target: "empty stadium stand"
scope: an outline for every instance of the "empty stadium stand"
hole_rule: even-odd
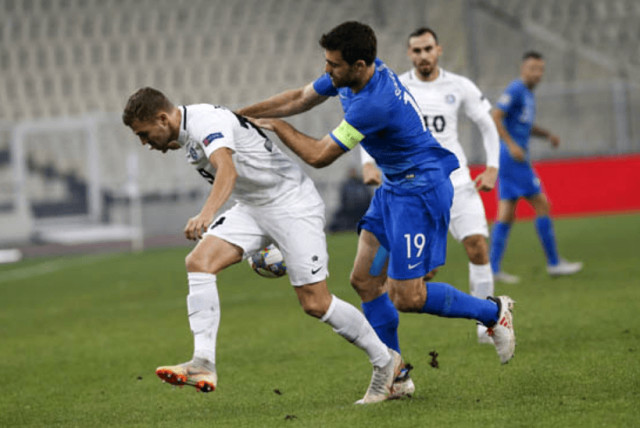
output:
[[[96,125],[101,193],[105,208],[127,198],[127,157],[134,155],[137,160],[139,192],[150,201],[184,194],[197,201],[208,190],[180,157],[144,154],[131,134],[118,120],[127,97],[140,86],[156,86],[177,103],[209,102],[234,108],[265,98],[275,92],[308,83],[323,71],[322,51],[316,42],[321,34],[346,19],[358,19],[373,25],[379,40],[379,56],[399,72],[410,68],[404,47],[409,31],[426,24],[435,28],[445,49],[442,64],[452,71],[468,75],[494,100],[507,82],[517,76],[518,61],[523,49],[540,48],[549,60],[547,76],[539,91],[540,119],[561,134],[565,143],[558,152],[542,146],[534,149],[539,158],[640,151],[640,128],[628,118],[637,117],[640,97],[640,2],[632,0],[451,0],[386,2],[379,0],[137,0],[0,0],[0,153],[0,210],[14,205],[16,188],[26,192],[34,215],[65,210],[56,205],[79,199],[91,187],[85,135],[77,130],[32,131],[24,143],[27,177],[26,187],[12,185],[10,138],[13,128],[56,118],[83,118]],[[357,161],[351,154],[323,171],[309,170],[326,200],[329,216],[336,208],[339,184]],[[315,111],[292,119],[295,125],[313,136],[322,136],[341,119],[338,103],[330,101]],[[482,150],[472,144],[472,127],[463,123],[462,133],[473,162],[482,162]],[[104,212],[103,219],[115,214]]]

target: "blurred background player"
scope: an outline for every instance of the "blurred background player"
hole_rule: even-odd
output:
[[[473,82],[466,78],[438,67],[439,58],[442,54],[442,47],[438,42],[436,33],[430,28],[422,27],[410,34],[408,40],[408,55],[413,64],[413,69],[399,76],[400,80],[416,100],[431,133],[441,145],[455,154],[460,164],[460,168],[452,172],[450,177],[454,188],[454,193],[449,230],[454,238],[463,244],[469,260],[469,290],[472,295],[483,299],[494,294],[494,286],[492,272],[489,261],[488,228],[483,204],[477,190],[489,191],[494,188],[498,173],[499,151],[499,140],[496,128],[490,114],[491,105]],[[486,155],[486,169],[476,177],[474,186],[467,164],[467,159],[458,138],[457,120],[460,109],[479,127]],[[366,184],[381,184],[381,177],[373,159],[362,149],[363,177]],[[477,325],[478,340],[482,343],[492,343],[484,325]]]
[[[550,206],[547,198],[542,189],[540,181],[532,168],[529,151],[529,140],[531,135],[547,139],[555,149],[560,143],[559,137],[547,130],[535,124],[536,106],[533,90],[542,79],[545,69],[545,62],[540,52],[530,51],[523,55],[520,71],[520,78],[513,81],[508,85],[499,99],[492,113],[501,141],[500,157],[498,218],[492,229],[490,258],[495,280],[507,283],[518,283],[520,278],[502,271],[501,264],[512,224],[515,219],[515,211],[518,200],[523,197],[535,210],[535,226],[547,260],[547,272],[552,276],[573,274],[581,270],[584,265],[580,262],[569,262],[559,257],[550,212]]]
[[[401,363],[400,355],[383,344],[359,310],[329,293],[326,282],[328,274],[328,259],[324,229],[324,205],[311,180],[296,163],[283,153],[252,123],[223,107],[206,104],[175,106],[160,92],[152,88],[142,88],[130,97],[123,114],[123,122],[152,150],[163,151],[185,149],[187,161],[213,186],[199,214],[189,219],[184,231],[187,238],[199,242],[186,258],[189,292],[187,299],[189,323],[194,336],[194,353],[191,361],[179,365],[159,367],[156,372],[159,377],[172,384],[187,384],[206,392],[214,390],[217,383],[215,360],[216,340],[220,319],[220,306],[217,288],[217,273],[273,242],[280,248],[286,262],[290,281],[305,312],[330,325],[337,333],[366,352],[374,367],[371,385],[362,401],[367,403],[385,400]],[[236,203],[213,221],[216,214],[233,194]]]
[[[351,282],[361,298],[365,315],[385,344],[398,352],[398,310],[446,317],[475,319],[488,327],[502,364],[508,362],[514,354],[515,342],[511,310],[514,302],[507,296],[480,299],[460,291],[447,283],[423,282],[424,275],[445,262],[447,233],[454,190],[448,175],[460,165],[454,154],[442,147],[430,134],[414,99],[398,79],[397,75],[376,57],[376,36],[367,24],[350,21],[339,25],[321,37],[320,44],[325,52],[326,72],[313,82],[299,89],[289,90],[240,110],[242,114],[253,117],[283,117],[306,111],[333,96],[339,96],[344,112],[344,120],[331,132],[319,140],[304,134],[280,119],[256,119],[257,124],[276,133],[283,142],[307,163],[317,168],[327,166],[360,143],[371,154],[384,173],[385,180],[375,193],[368,210],[358,224],[360,233]],[[396,380],[392,394],[399,396],[413,393],[414,386],[408,374]],[[389,257],[386,281],[380,281],[379,270],[385,262],[376,256],[382,247],[388,251]]]

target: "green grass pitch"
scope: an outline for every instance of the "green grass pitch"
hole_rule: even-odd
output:
[[[189,247],[150,250],[140,254],[106,254],[30,260],[0,267],[0,427],[27,426],[272,427],[293,426],[318,427],[425,427],[545,427],[640,426],[640,249],[640,214],[557,220],[555,226],[561,254],[569,259],[585,261],[584,271],[572,277],[552,279],[545,274],[542,251],[530,221],[515,224],[504,261],[505,270],[523,277],[520,285],[497,285],[497,294],[508,294],[516,300],[514,321],[518,344],[514,361],[502,367],[492,346],[476,344],[474,322],[402,313],[400,335],[404,357],[416,367],[412,374],[418,390],[413,398],[363,407],[353,405],[364,393],[372,371],[365,355],[332,332],[331,328],[304,314],[285,278],[274,280],[259,278],[243,262],[218,276],[222,318],[218,339],[218,390],[208,394],[162,384],[153,372],[158,365],[179,363],[190,358],[192,346],[185,305],[187,287],[183,261]],[[356,234],[347,233],[329,236],[331,292],[359,306],[358,298],[347,282],[356,244]],[[461,246],[450,241],[448,263],[434,279],[468,290],[467,263]],[[437,351],[439,368],[431,368],[429,352]]]

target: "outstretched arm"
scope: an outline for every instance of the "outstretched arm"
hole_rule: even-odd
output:
[[[297,130],[287,122],[279,119],[254,119],[254,123],[263,128],[275,132],[284,144],[288,147],[306,163],[316,168],[321,168],[330,164],[346,152],[328,135],[319,140],[304,134]]]
[[[534,124],[531,131],[532,135],[544,138],[550,141],[551,144],[554,148],[559,146],[560,140],[558,136],[545,129]]]
[[[224,204],[230,196],[235,186],[237,174],[232,158],[232,152],[230,148],[223,147],[213,152],[209,159],[210,163],[216,168],[216,176],[208,196],[200,212],[195,216],[189,219],[185,227],[184,232],[187,239],[194,240],[201,239],[203,234],[214,219],[215,214]]]
[[[273,118],[290,116],[307,111],[325,101],[328,97],[319,94],[315,91],[312,82],[303,87],[298,89],[288,90],[273,96],[261,102],[237,110],[237,113],[244,116],[256,118]]]

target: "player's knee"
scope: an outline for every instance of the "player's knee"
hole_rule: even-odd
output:
[[[509,224],[513,223],[515,220],[515,213],[511,212],[506,212],[504,213],[500,213],[498,216],[498,221]]]
[[[383,293],[384,289],[384,278],[376,278],[365,275],[360,275],[355,272],[352,272],[350,278],[351,285],[361,298],[364,301],[368,301],[373,299]]]
[[[465,238],[463,242],[470,262],[478,265],[485,264],[489,262],[488,255],[488,246],[485,237],[481,235],[473,235]]]
[[[402,312],[419,312],[424,305],[424,297],[416,293],[408,292],[408,288],[396,287],[392,287],[390,291],[390,297],[396,309]]]
[[[537,205],[536,210],[536,216],[540,217],[541,216],[548,216],[550,213],[550,205],[549,203],[545,198],[542,202]]]
[[[357,274],[356,272],[352,271],[350,277],[350,281],[351,285],[358,294],[360,294],[365,291],[366,291],[367,287],[366,279],[362,276]]]
[[[186,270],[189,272],[209,272],[209,267],[206,258],[197,251],[193,250],[186,256],[185,260]]]
[[[302,307],[306,314],[316,318],[320,318],[326,313],[328,309],[327,305],[320,301],[315,299],[307,299],[301,302]]]

